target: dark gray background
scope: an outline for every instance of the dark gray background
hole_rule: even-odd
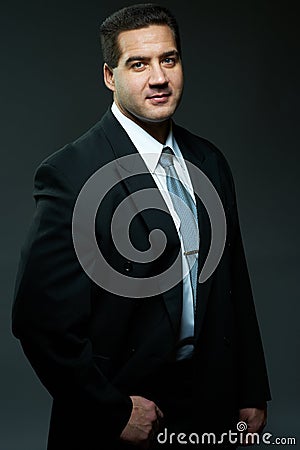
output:
[[[299,149],[296,125],[299,121],[299,96],[297,91],[299,78],[299,37],[296,2],[256,1],[166,1],[162,4],[171,8],[177,17],[182,30],[186,83],[183,101],[175,119],[192,131],[213,141],[226,155],[235,177],[241,224],[270,377],[273,401],[269,409],[268,431],[278,436],[299,436],[299,259]],[[20,249],[33,214],[32,183],[34,170],[43,158],[77,137],[99,119],[109,104],[110,97],[102,82],[102,63],[98,40],[99,23],[109,14],[118,8],[137,2],[109,1],[62,2],[12,2],[10,6],[2,3],[1,20],[2,71],[1,156],[2,207],[1,280],[2,295],[1,320],[0,450],[45,450],[51,399],[37,379],[10,330],[10,316],[14,281]]]

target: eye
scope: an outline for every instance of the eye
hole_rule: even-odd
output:
[[[143,69],[145,67],[145,63],[144,63],[140,61],[139,61],[135,63],[131,66],[134,69],[138,69],[136,70]]]
[[[174,58],[166,58],[163,60],[163,64],[167,65],[168,66],[174,66],[176,63],[176,59]]]

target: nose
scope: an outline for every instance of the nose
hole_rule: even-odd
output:
[[[165,71],[161,66],[159,63],[152,65],[151,70],[149,81],[149,85],[151,86],[164,85],[168,84],[169,81]]]

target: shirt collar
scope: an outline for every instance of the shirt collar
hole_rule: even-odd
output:
[[[114,115],[126,132],[134,145],[145,161],[150,172],[154,173],[160,158],[163,148],[166,146],[170,147],[173,151],[175,156],[180,164],[183,165],[182,156],[174,137],[171,123],[171,128],[167,138],[165,144],[162,144],[154,138],[142,128],[133,121],[127,117],[120,111],[115,102],[114,102],[111,108],[111,110]]]

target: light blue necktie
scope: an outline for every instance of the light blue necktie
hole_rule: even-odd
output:
[[[180,229],[185,253],[190,271],[189,273],[193,292],[193,296],[194,312],[195,310],[196,300],[197,278],[198,260],[197,255],[199,247],[199,236],[196,205],[193,199],[179,178],[175,168],[173,159],[174,155],[172,149],[166,146],[161,153],[160,162],[166,173],[167,187],[171,197],[174,208],[180,220]]]

